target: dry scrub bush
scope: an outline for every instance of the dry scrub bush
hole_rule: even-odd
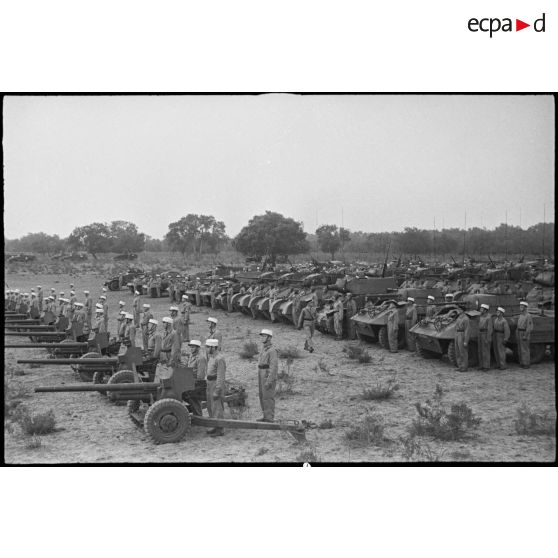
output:
[[[449,413],[442,400],[444,393],[441,387],[437,384],[433,399],[428,399],[424,404],[417,402],[415,406],[419,415],[418,419],[414,421],[410,429],[411,436],[431,436],[437,439],[448,441],[452,441],[474,436],[474,430],[477,429],[482,419],[475,416],[471,408],[464,402],[456,404],[452,404]]]
[[[399,385],[396,383],[395,378],[390,378],[385,386],[379,382],[374,388],[363,388],[362,399],[367,400],[385,400],[391,398],[399,389]]]
[[[280,348],[277,350],[279,358],[286,359],[291,361],[295,359],[302,358],[302,354],[297,348],[292,346],[289,346],[285,348]]]
[[[52,409],[44,413],[32,414],[25,405],[20,405],[14,413],[14,418],[17,423],[19,423],[24,432],[30,435],[52,433],[55,429],[55,417],[54,412]]]
[[[25,448],[29,450],[36,449],[40,448],[42,446],[42,442],[40,438],[38,436],[34,435],[32,437],[25,441]]]
[[[239,353],[240,358],[250,360],[259,353],[259,350],[256,342],[253,341],[249,341],[244,344],[242,349]]]
[[[382,418],[376,415],[367,415],[358,425],[354,426],[348,431],[345,433],[345,437],[350,446],[365,446],[369,445],[380,446],[384,445],[390,440],[384,436],[384,424]]]
[[[283,369],[279,372],[277,377],[276,394],[279,395],[292,395],[294,392],[293,387],[295,380],[294,375],[289,373],[289,368]]]
[[[334,426],[333,422],[329,419],[322,421],[318,426],[319,429],[330,429],[334,428]]]
[[[438,453],[433,450],[426,443],[419,441],[413,434],[408,436],[399,438],[402,448],[402,455],[406,461],[412,461],[419,462],[423,461],[430,462],[436,462],[440,461],[445,452]]]
[[[556,432],[556,420],[550,416],[548,412],[541,414],[538,413],[529,408],[525,402],[516,410],[517,417],[513,422],[517,434],[522,435],[536,436],[541,435],[555,436]]]
[[[309,463],[316,463],[322,461],[315,447],[310,445],[298,454],[296,458],[296,462]]]
[[[369,363],[372,361],[372,357],[366,349],[359,345],[347,344],[343,349],[343,351],[347,356],[350,359],[359,361],[359,363]]]

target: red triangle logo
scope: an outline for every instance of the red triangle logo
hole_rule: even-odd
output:
[[[518,19],[516,19],[516,31],[519,31],[526,28],[530,26],[530,24],[524,22]]]

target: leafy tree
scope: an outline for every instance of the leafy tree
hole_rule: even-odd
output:
[[[39,233],[30,233],[22,237],[19,241],[19,249],[26,252],[33,252],[43,254],[52,254],[63,250],[65,243],[64,239],[60,239],[58,235],[49,235],[40,231]]]
[[[242,253],[249,256],[266,256],[273,265],[277,256],[284,256],[308,252],[309,248],[301,223],[275,212],[267,211],[264,215],[254,216],[235,238],[232,245]]]
[[[68,243],[70,247],[76,250],[84,250],[91,254],[96,260],[96,254],[110,251],[112,244],[111,232],[109,226],[104,223],[91,223],[93,224],[75,228],[68,238]]]
[[[143,233],[139,233],[137,226],[133,223],[125,221],[113,221],[110,225],[111,247],[113,252],[138,252],[144,250],[145,246],[146,235]]]
[[[222,221],[217,221],[213,216],[189,214],[175,222],[169,224],[169,230],[166,235],[165,238],[169,246],[172,250],[180,252],[183,256],[187,253],[196,253],[201,256],[204,250],[216,252],[218,251],[223,241],[226,240],[225,225]]]
[[[321,225],[315,232],[318,239],[318,245],[321,251],[331,254],[331,259],[335,260],[335,254],[341,246],[341,240],[338,228],[336,225]]]

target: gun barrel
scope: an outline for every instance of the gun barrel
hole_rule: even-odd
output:
[[[27,330],[25,331],[5,331],[5,336],[29,336],[33,335],[39,337],[43,337],[47,338],[52,337],[62,337],[62,339],[66,337],[66,333],[59,331],[39,331]]]
[[[80,385],[71,385],[47,386],[34,388],[34,391],[38,393],[56,392],[92,392],[96,391],[105,392],[135,392],[139,391],[147,393],[156,391],[160,384],[153,382],[144,382],[140,383],[91,384]]]
[[[62,358],[44,359],[19,359],[15,362],[19,364],[30,364],[35,363],[49,365],[102,365],[100,366],[109,365],[118,365],[118,358],[114,357],[108,357],[106,358],[80,358],[66,359]]]
[[[5,326],[20,325],[39,325],[43,322],[39,319],[14,319],[16,320],[9,319],[5,319]]]
[[[43,330],[44,331],[55,330],[55,326],[53,325],[30,324],[26,323],[22,324],[18,324],[6,323],[4,328],[16,328],[22,330],[24,329],[34,331],[39,331]]]
[[[43,343],[29,343],[9,344],[5,344],[5,348],[46,348],[48,349],[55,348],[76,349],[87,348],[89,343],[84,342],[62,343],[45,342]]]

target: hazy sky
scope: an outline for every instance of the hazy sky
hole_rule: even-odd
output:
[[[342,224],[349,229],[369,231],[400,230],[407,226],[424,228],[462,226],[467,211],[467,225],[491,228],[504,221],[507,209],[509,223],[526,225],[542,221],[545,203],[547,222],[554,218],[554,99],[549,96],[317,96],[267,95],[263,96],[111,96],[7,97],[4,101],[4,232],[8,239],[39,231],[67,236],[74,227],[98,221],[126,220],[136,223],[141,231],[161,239],[170,223],[189,213],[210,214],[225,222],[227,234],[234,236],[255,215],[271,209],[303,222],[306,232],[313,232],[318,224]]]

